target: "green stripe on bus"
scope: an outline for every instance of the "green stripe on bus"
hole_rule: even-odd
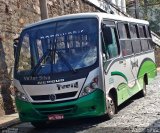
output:
[[[111,76],[117,75],[123,77],[126,81],[128,84],[128,79],[127,78],[123,73],[118,71],[113,71],[115,72],[111,72]]]

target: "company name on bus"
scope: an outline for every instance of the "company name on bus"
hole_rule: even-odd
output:
[[[38,81],[37,84],[39,85],[46,84],[50,84],[57,83],[64,82],[64,79],[63,79],[49,80],[52,78],[49,76],[40,76],[36,77],[28,76],[29,77],[24,77],[24,80],[27,81]]]
[[[51,79],[50,76],[34,76],[36,77],[32,76],[25,76],[24,79],[26,81],[30,81],[30,80],[34,81],[38,81],[41,80],[39,81],[44,80],[50,80]]]
[[[45,84],[52,84],[62,82],[64,82],[64,79],[57,79],[55,80],[44,81],[40,81],[36,83],[40,85]]]

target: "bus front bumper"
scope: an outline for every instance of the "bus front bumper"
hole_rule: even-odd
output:
[[[106,110],[105,99],[104,93],[102,90],[98,89],[97,90],[88,95],[77,99],[77,100],[60,103],[54,103],[44,104],[38,103],[40,104],[35,104],[19,100],[20,99],[16,99],[16,103],[17,109],[19,113],[20,120],[24,122],[28,122],[45,121],[49,121],[48,116],[54,114],[62,114],[64,115],[64,119],[68,119],[79,118],[90,117],[99,116],[105,114]]]

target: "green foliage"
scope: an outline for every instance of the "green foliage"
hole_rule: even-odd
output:
[[[150,22],[150,26],[151,30],[158,34],[160,34],[160,0],[139,0],[139,7],[140,13],[139,13],[141,17],[140,19],[142,19],[146,20]],[[130,0],[126,0],[128,1]]]

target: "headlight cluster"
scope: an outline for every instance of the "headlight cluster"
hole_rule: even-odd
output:
[[[25,94],[21,92],[15,87],[14,86],[15,93],[15,97],[19,99],[24,101],[28,101],[28,100]]]
[[[91,83],[84,87],[81,93],[80,97],[87,95],[92,92],[95,91],[98,87],[98,77],[97,77],[93,79]]]

